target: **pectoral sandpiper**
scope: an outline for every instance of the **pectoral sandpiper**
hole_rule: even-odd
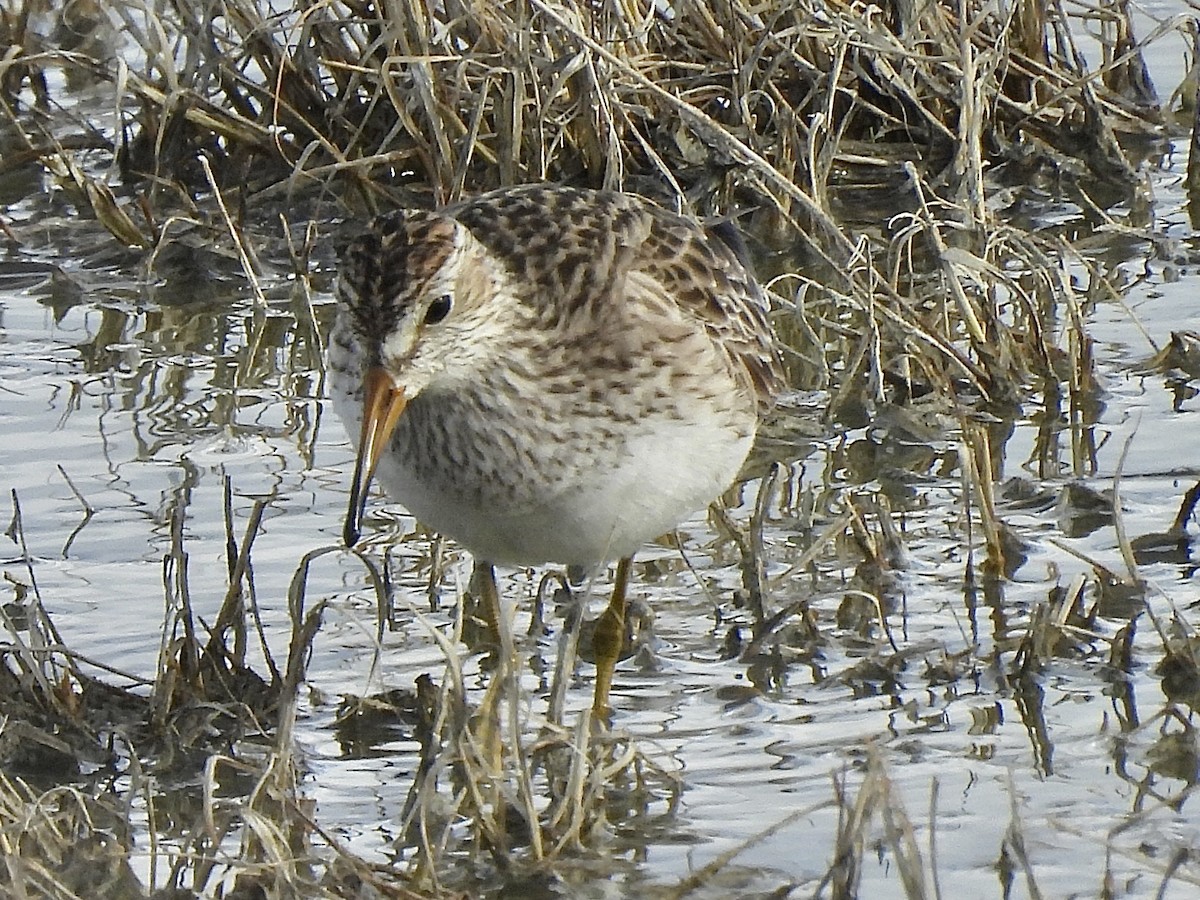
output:
[[[329,353],[335,407],[358,446],[344,535],[347,546],[356,543],[372,476],[422,523],[462,543],[480,562],[525,565],[549,562],[585,566],[619,559],[611,603],[597,625],[594,709],[603,714],[623,636],[629,560],[640,546],[714,500],[735,478],[754,440],[761,412],[782,384],[781,364],[763,292],[744,266],[733,240],[635,195],[535,185],[494,192],[435,211],[403,210],[377,217],[342,253],[336,318]]]

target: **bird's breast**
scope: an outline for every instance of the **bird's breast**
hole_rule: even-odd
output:
[[[497,563],[530,564],[545,562],[591,564],[632,554],[639,545],[673,528],[680,519],[710,503],[735,477],[753,441],[756,414],[728,396],[728,403],[702,403],[686,411],[648,391],[635,398],[613,397],[591,391],[502,400],[493,394],[461,391],[454,394],[424,393],[412,399],[397,427],[390,452],[382,459],[376,476],[386,491],[426,525],[457,540],[481,558]]]

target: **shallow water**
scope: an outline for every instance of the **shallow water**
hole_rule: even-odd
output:
[[[654,611],[652,651],[621,667],[614,692],[618,728],[630,731],[647,757],[682,777],[679,809],[614,834],[604,871],[627,897],[672,884],[796,811],[812,811],[743,851],[692,896],[750,896],[790,885],[806,897],[829,869],[838,817],[833,780],[859,790],[869,753],[878,752],[928,863],[934,834],[937,880],[956,896],[1005,896],[997,864],[1015,819],[1038,884],[1045,896],[1095,896],[1109,879],[1115,896],[1153,896],[1176,850],[1200,844],[1200,824],[1189,795],[1198,777],[1193,736],[1158,715],[1166,701],[1154,668],[1163,642],[1143,616],[1133,643],[1134,674],[1126,682],[1106,671],[1107,649],[1098,638],[1056,657],[1027,684],[1015,683],[1010,667],[1033,610],[1090,567],[1059,544],[1123,572],[1113,525],[1068,538],[1053,506],[1004,502],[1000,514],[1030,543],[1027,560],[1007,584],[973,589],[964,583],[967,532],[954,435],[931,443],[928,460],[898,477],[905,560],[884,588],[889,626],[904,661],[887,677],[854,669],[863,658],[892,657],[884,636],[841,617],[859,555],[824,556],[817,575],[790,570],[809,542],[797,529],[803,499],[854,475],[842,445],[868,446],[878,435],[867,429],[824,437],[791,468],[785,500],[773,503],[765,537],[772,609],[805,599],[827,640],[818,659],[786,659],[773,680],[722,653],[731,620],[716,624],[713,598],[731,615],[730,595],[739,584],[736,550],[701,515],[679,529],[688,560],[664,544],[638,556],[636,589]],[[232,479],[237,534],[257,498],[271,499],[253,554],[257,601],[274,654],[283,653],[289,633],[287,587],[303,553],[338,542],[352,459],[346,435],[326,409],[317,337],[328,321],[327,258],[312,299],[280,269],[266,280],[269,303],[257,306],[231,259],[201,246],[161,265],[147,283],[137,254],[120,252],[79,218],[69,196],[49,182],[4,185],[5,219],[20,239],[0,260],[0,471],[16,496],[37,586],[68,647],[139,677],[154,673],[165,612],[161,569],[173,514],[185,508],[192,598],[200,617],[213,617],[226,587],[223,475]],[[1132,246],[1118,237],[1093,252],[1132,284],[1119,301],[1101,301],[1088,318],[1106,393],[1093,433],[1094,459],[1076,466],[1068,429],[1059,431],[1054,473],[1039,464],[1037,422],[1018,420],[1004,448],[1004,477],[1022,476],[1055,493],[1077,476],[1096,490],[1110,490],[1119,469],[1123,526],[1131,537],[1167,530],[1184,491],[1199,478],[1200,401],[1141,366],[1176,331],[1200,331],[1200,256],[1180,186],[1180,158],[1152,174],[1161,247]],[[416,760],[416,745],[399,737],[366,747],[345,748],[333,724],[339,697],[410,686],[419,674],[441,675],[443,660],[425,628],[450,622],[456,585],[466,584],[470,561],[456,554],[442,585],[444,609],[425,618],[430,541],[403,512],[373,499],[373,546],[396,538],[400,609],[377,649],[374,606],[356,561],[331,554],[314,563],[307,594],[331,601],[314,648],[297,733],[309,771],[305,788],[320,823],[368,860],[392,862],[400,815]],[[1167,560],[1141,566],[1150,610],[1165,623],[1175,609],[1191,620],[1200,594],[1191,565]],[[865,856],[861,897],[904,896],[894,859],[883,841]],[[538,573],[506,572],[500,589],[523,617],[537,586]],[[1109,602],[1093,626],[1100,638],[1111,638],[1138,608]],[[613,896],[615,888],[580,871],[570,896]],[[1169,896],[1185,896],[1200,880],[1194,861],[1176,871]],[[591,701],[587,666],[570,693],[571,716]],[[744,524],[757,496],[754,482],[741,491],[732,515]],[[18,581],[29,577],[11,545],[2,564]],[[1178,70],[1178,57],[1163,50],[1161,79]],[[475,661],[466,659],[471,686],[486,684]],[[1011,895],[1026,895],[1019,871]],[[71,483],[94,511],[88,517]]]

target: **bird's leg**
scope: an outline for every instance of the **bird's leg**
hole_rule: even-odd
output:
[[[627,557],[620,560],[617,565],[612,596],[609,605],[596,622],[593,634],[593,653],[597,671],[594,691],[593,712],[597,717],[607,717],[610,712],[608,697],[616,664],[624,643],[627,600],[626,594],[632,559]]]
[[[476,561],[473,567],[469,590],[472,600],[465,612],[463,641],[471,648],[478,649],[480,644],[499,650],[503,646],[500,631],[500,601],[493,564],[483,561]]]

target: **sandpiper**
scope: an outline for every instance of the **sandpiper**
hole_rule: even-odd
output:
[[[456,540],[483,563],[525,565],[555,563],[588,567],[618,560],[612,599],[596,627],[594,710],[604,715],[623,635],[630,560],[638,548],[713,501],[735,479],[755,436],[761,415],[784,381],[764,293],[749,273],[730,225],[713,231],[636,195],[550,186],[529,186],[492,192],[436,211],[400,210],[376,218],[342,253],[336,319],[329,350],[334,405],[358,447],[343,538],[349,547],[357,541],[371,477],[423,524]]]

